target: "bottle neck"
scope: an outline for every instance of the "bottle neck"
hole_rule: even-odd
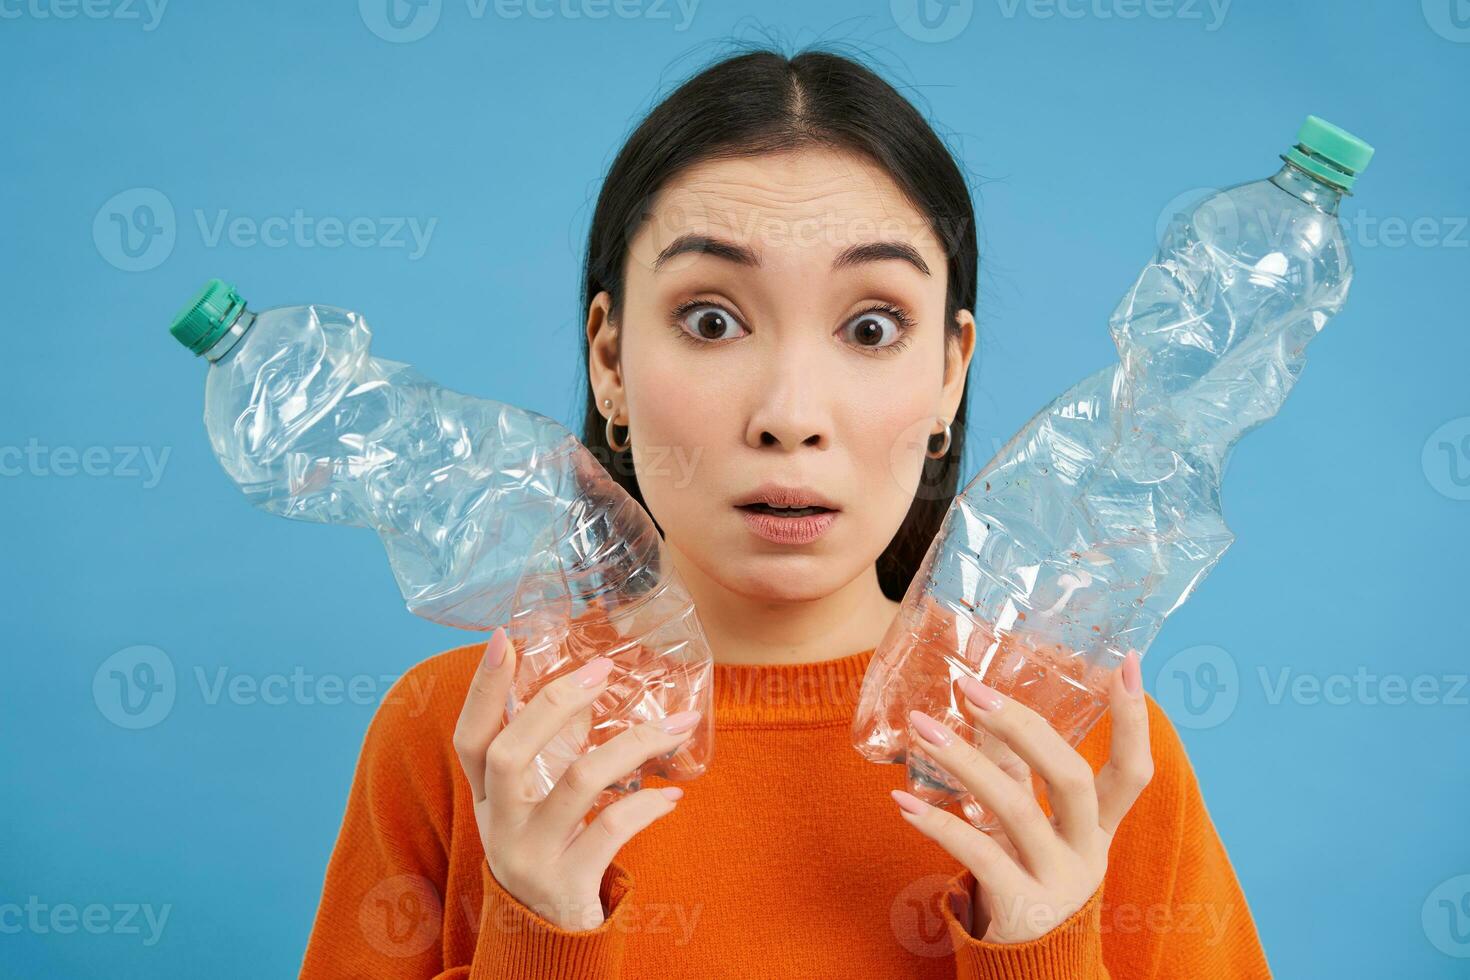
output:
[[[1297,198],[1329,215],[1336,215],[1343,195],[1343,190],[1316,177],[1287,160],[1282,168],[1270,178],[1270,182]]]
[[[229,327],[212,346],[203,352],[203,356],[212,363],[216,363],[230,353],[238,344],[255,321],[257,315],[244,307]]]

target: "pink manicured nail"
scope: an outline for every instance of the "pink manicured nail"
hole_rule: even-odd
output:
[[[963,676],[958,682],[961,689],[970,701],[983,710],[994,710],[1000,707],[1003,702],[1000,694],[989,686],[973,678]]]
[[[670,716],[657,724],[664,732],[671,734],[676,734],[693,726],[701,716],[701,712],[697,710],[686,710]]]
[[[935,720],[917,710],[911,710],[909,716],[914,726],[922,737],[938,745],[948,745],[953,741],[954,737],[946,728]]]
[[[573,676],[576,684],[581,687],[588,688],[595,686],[603,681],[608,675],[614,663],[610,658],[599,656],[574,672]]]
[[[902,809],[912,814],[919,814],[923,812],[926,806],[923,801],[905,791],[896,789],[891,791],[891,796]]]
[[[508,645],[508,639],[503,627],[497,627],[487,644],[485,654],[485,665],[490,668],[498,667],[504,659],[504,655]]]
[[[661,787],[658,791],[671,801],[678,801],[684,794],[684,789],[677,787]]]
[[[1141,668],[1136,651],[1130,650],[1122,665],[1124,685],[1130,694],[1138,694],[1141,688]]]

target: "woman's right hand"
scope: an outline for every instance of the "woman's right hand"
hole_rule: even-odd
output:
[[[539,752],[604,690],[612,660],[601,656],[545,685],[508,723],[503,718],[518,657],[502,626],[493,633],[466,696],[453,736],[454,748],[470,784],[478,830],[490,870],[506,891],[553,923],[567,930],[594,929],[605,920],[599,890],[605,871],[623,844],[653,821],[671,812],[683,791],[676,787],[642,789],[605,806],[591,823],[583,821],[600,793],[653,757],[669,752],[690,737],[701,712],[680,712],[659,723],[645,722],[634,726],[574,760],[544,800],[535,801],[531,764]]]

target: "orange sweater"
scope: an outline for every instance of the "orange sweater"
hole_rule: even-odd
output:
[[[305,955],[303,978],[700,978],[899,978],[1081,980],[1247,980],[1270,975],[1254,923],[1177,733],[1152,697],[1148,698],[1155,775],[1114,836],[1105,882],[1082,908],[1043,937],[1013,946],[979,941],[966,931],[973,875],[902,819],[887,791],[904,786],[904,767],[866,762],[850,744],[849,726],[872,649],[817,664],[760,666],[715,664],[716,735],[708,773],[689,784],[678,806],[627,843],[601,882],[606,921],[592,930],[563,931],[506,892],[488,870],[475,824],[469,789],[452,748],[453,729],[483,642],[440,653],[414,667],[391,688],[369,725]],[[1107,758],[1111,720],[1106,714],[1078,747],[1096,771]]]

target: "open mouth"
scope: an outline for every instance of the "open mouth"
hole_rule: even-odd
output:
[[[739,509],[749,512],[767,514],[779,517],[795,518],[833,512],[828,508],[817,506],[793,507],[783,507],[762,503],[754,503],[745,505],[739,505]]]

